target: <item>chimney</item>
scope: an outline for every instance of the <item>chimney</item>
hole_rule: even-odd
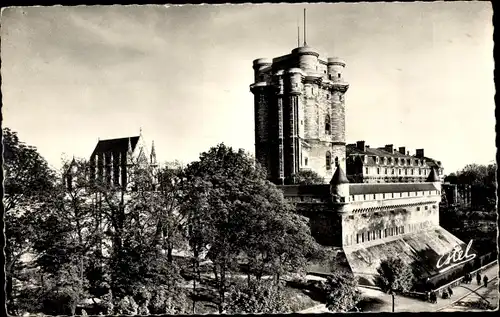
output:
[[[392,155],[394,152],[393,144],[388,144],[390,145],[385,145],[385,151],[390,152]]]
[[[357,141],[356,143],[357,149],[361,151],[365,151],[366,150],[365,145],[365,141]]]
[[[402,153],[400,154],[405,155],[406,149],[405,147],[399,147],[399,153]]]
[[[421,158],[425,157],[424,156],[424,149],[416,149],[416,157]]]

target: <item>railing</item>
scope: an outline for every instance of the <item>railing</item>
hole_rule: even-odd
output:
[[[437,294],[442,295],[441,292],[445,290],[449,287],[454,287],[460,285],[463,281],[465,277],[463,276],[450,282],[442,286],[441,286],[434,290]],[[471,272],[470,271],[471,276],[475,275],[476,273],[481,272],[496,264],[499,261],[497,260],[494,261],[489,263]]]

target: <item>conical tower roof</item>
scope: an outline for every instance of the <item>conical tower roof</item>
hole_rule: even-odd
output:
[[[427,182],[438,182],[440,181],[434,168],[431,168],[431,171],[427,179]]]
[[[331,185],[337,185],[349,183],[349,181],[346,176],[344,172],[340,166],[338,166],[330,182]]]

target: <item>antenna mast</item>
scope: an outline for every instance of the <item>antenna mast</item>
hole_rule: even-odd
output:
[[[306,8],[304,8],[304,46],[306,46],[307,45],[306,40]]]
[[[300,30],[299,21],[297,18],[297,47],[300,47]]]

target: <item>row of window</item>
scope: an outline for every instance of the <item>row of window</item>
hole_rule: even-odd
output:
[[[404,234],[404,226],[397,226],[399,227],[394,227],[371,231],[366,232],[362,233],[358,233],[356,236],[356,243],[361,243],[371,241],[378,239],[381,239],[386,237]]]
[[[429,171],[428,169],[415,168],[415,169],[411,168],[410,169],[397,169],[398,174],[396,175],[402,175],[404,170],[404,175],[416,175],[418,170],[418,175],[423,176],[421,175],[425,176],[428,175]],[[380,175],[382,171],[384,175],[395,175],[396,173],[396,169],[394,168],[378,168],[377,166],[376,171],[376,175]],[[370,168],[366,167],[365,168],[365,174],[371,174],[370,172]],[[436,170],[437,174],[439,175],[439,170]],[[409,170],[410,174],[407,174]]]
[[[410,166],[421,166],[426,164],[426,160],[424,159],[401,158],[387,157],[383,157],[383,165],[389,165]],[[377,156],[374,156],[376,165],[377,164],[381,164],[381,158]],[[366,165],[368,162],[368,155],[364,155],[363,160]],[[356,158],[352,157],[353,161]]]
[[[356,244],[362,243],[375,240],[382,239],[388,237],[405,234],[405,227],[407,228],[409,232],[413,232],[421,230],[429,226],[430,222],[426,221],[421,223],[409,224],[407,226],[399,226],[376,230],[364,232],[356,234],[356,238],[355,241],[346,240],[346,244],[350,244],[353,242]],[[349,238],[348,236],[345,238]]]
[[[441,191],[432,190],[430,191],[426,191],[406,192],[386,193],[374,194],[352,195],[351,196],[351,201],[373,200],[382,199],[396,198],[413,197],[428,195],[439,195]]]

